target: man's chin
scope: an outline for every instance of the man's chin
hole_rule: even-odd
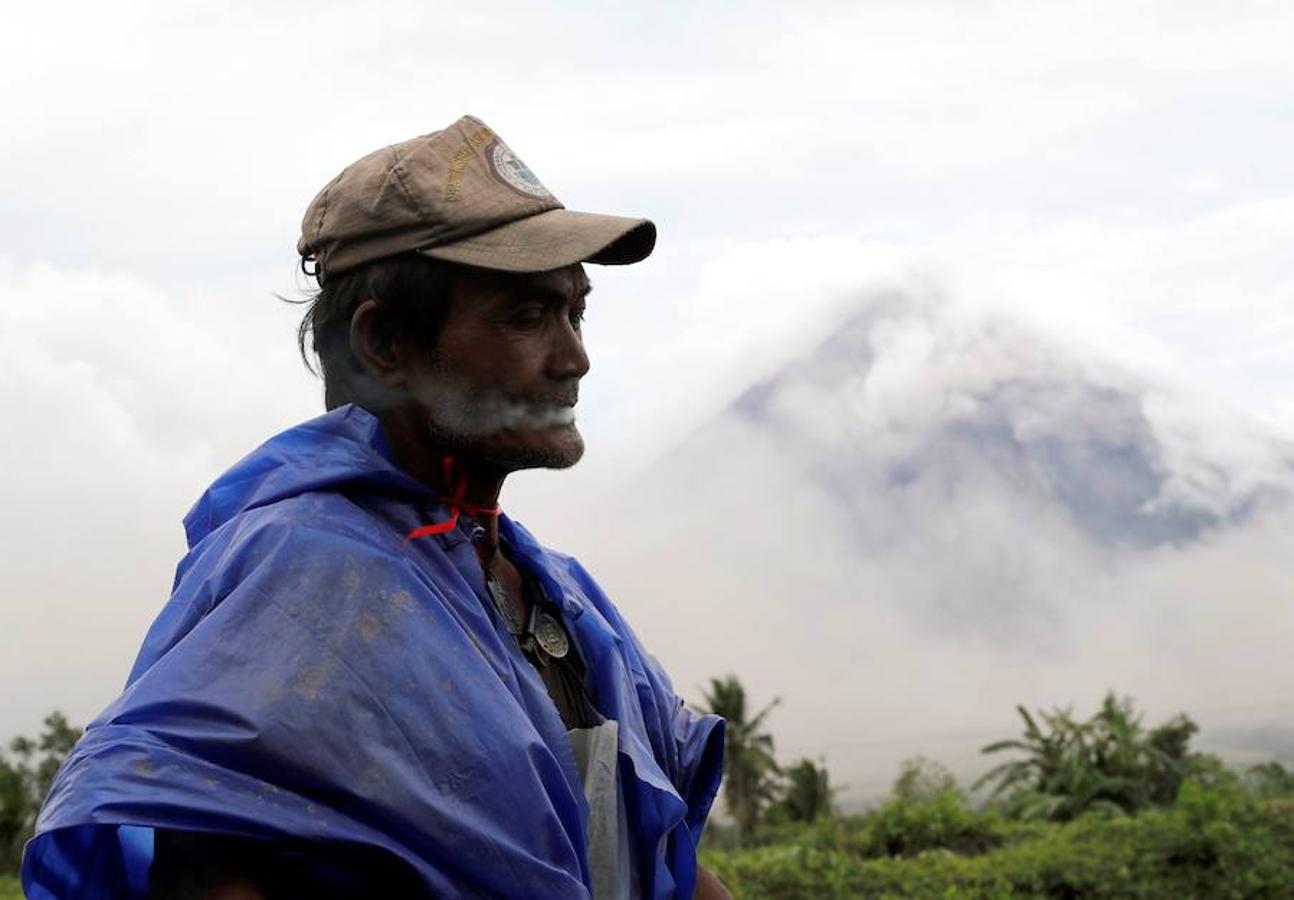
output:
[[[585,446],[582,436],[574,425],[565,425],[544,429],[540,432],[526,435],[517,435],[517,442],[507,441],[490,448],[482,447],[480,456],[499,468],[510,471],[539,468],[556,469],[570,468],[580,461],[584,454]]]

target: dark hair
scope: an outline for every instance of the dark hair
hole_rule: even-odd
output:
[[[367,376],[350,350],[350,324],[355,311],[364,300],[375,299],[382,309],[385,326],[394,332],[417,336],[430,349],[435,343],[444,321],[454,265],[413,253],[384,258],[332,276],[310,270],[308,260],[302,259],[302,272],[316,280],[318,290],[298,303],[309,304],[298,330],[298,345],[307,369],[323,376],[326,409],[365,399]],[[307,338],[321,367],[318,372],[312,364],[306,348]]]

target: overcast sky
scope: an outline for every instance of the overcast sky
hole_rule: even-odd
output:
[[[83,722],[115,694],[183,551],[180,517],[213,477],[273,432],[321,411],[320,388],[297,359],[293,332],[300,313],[273,295],[300,296],[295,249],[301,213],[318,188],[358,155],[475,114],[492,126],[569,207],[654,218],[661,234],[655,255],[637,267],[596,271],[586,334],[594,364],[579,409],[590,455],[573,473],[526,476],[503,499],[510,513],[587,551],[564,518],[566,495],[593,496],[666,451],[746,385],[823,337],[862,290],[912,284],[1011,316],[1214,405],[1239,411],[1275,435],[1294,435],[1294,10],[1282,2],[652,4],[172,3],[26,4],[5,10],[0,36],[0,478],[0,736],[29,730],[55,705]]]

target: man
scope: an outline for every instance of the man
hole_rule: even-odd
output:
[[[179,566],[173,595],[147,636],[124,693],[91,725],[56,780],[23,863],[29,897],[675,897],[727,895],[714,877],[698,870],[694,849],[719,783],[723,723],[687,710],[609,600],[575,560],[545,548],[497,508],[506,475],[528,467],[571,467],[584,452],[572,411],[588,364],[580,327],[590,286],[582,263],[630,264],[650,254],[656,230],[649,221],[567,211],[489,127],[466,116],[444,130],[377,151],[348,166],[320,192],[306,213],[298,249],[318,276],[319,290],[302,325],[322,363],[327,414],[274,437],[215,482],[184,520],[191,550]]]

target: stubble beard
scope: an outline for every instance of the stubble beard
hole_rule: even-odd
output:
[[[432,441],[458,455],[473,458],[505,471],[538,468],[564,469],[575,465],[584,455],[584,441],[576,426],[573,407],[546,402],[521,401],[494,390],[473,389],[450,378],[439,379],[429,393],[424,393],[420,398],[427,416],[427,429]],[[542,440],[532,439],[540,432],[547,432]]]

